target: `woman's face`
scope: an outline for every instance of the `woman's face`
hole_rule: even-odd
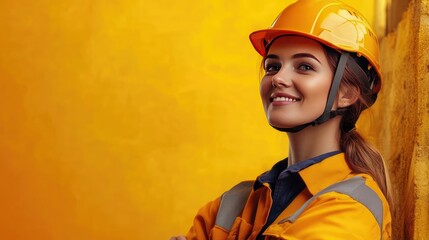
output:
[[[260,92],[263,104],[269,123],[273,126],[280,128],[292,128],[315,120],[322,114],[325,107],[331,83],[333,76],[333,72],[329,66],[326,54],[322,46],[317,42],[308,38],[297,36],[283,36],[273,42],[264,61],[265,74],[261,82],[260,88]]]

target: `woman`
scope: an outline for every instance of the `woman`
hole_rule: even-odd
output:
[[[382,157],[379,152],[366,143],[356,130],[354,126],[361,112],[374,103],[381,86],[378,46],[376,36],[362,16],[352,8],[337,0],[301,0],[289,6],[281,13],[270,28],[252,33],[250,39],[257,52],[263,56],[263,66],[265,73],[260,85],[260,94],[269,124],[276,129],[287,133],[290,145],[288,158],[275,164],[271,170],[259,176],[256,181],[240,183],[221,197],[203,207],[196,216],[194,223],[186,237],[180,236],[171,239],[343,239],[391,239],[391,220],[389,206],[388,180]]]

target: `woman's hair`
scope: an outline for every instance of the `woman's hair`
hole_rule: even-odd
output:
[[[370,88],[370,82],[380,80],[374,68],[370,68],[367,60],[363,57],[359,57],[355,54],[351,52],[349,61],[356,61],[366,74],[367,79],[358,79],[358,75],[347,66],[345,70],[339,87],[353,92],[354,95],[358,97],[357,101],[346,109],[340,124],[341,130],[341,136],[340,143],[341,149],[345,154],[346,161],[349,167],[356,173],[366,173],[373,177],[389,202],[391,202],[390,185],[388,174],[385,167],[384,161],[379,151],[368,143],[365,140],[356,130],[354,126],[359,117],[361,112],[373,104],[377,96]],[[323,45],[327,54],[329,65],[334,72],[339,59],[340,53],[333,49]]]

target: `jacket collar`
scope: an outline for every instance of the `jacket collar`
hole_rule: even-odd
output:
[[[312,165],[300,171],[299,173],[306,185],[308,189],[313,195],[325,188],[335,183],[345,179],[352,171],[348,166],[345,159],[344,153],[340,153],[327,158],[320,162]]]

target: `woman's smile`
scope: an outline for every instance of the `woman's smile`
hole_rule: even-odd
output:
[[[288,105],[300,101],[301,99],[292,95],[286,93],[278,92],[273,92],[271,95],[271,104],[274,106],[279,106]]]

